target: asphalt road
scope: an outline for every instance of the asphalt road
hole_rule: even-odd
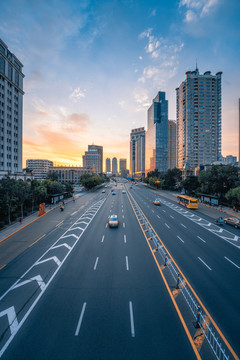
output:
[[[63,214],[56,210],[24,229],[2,244],[1,251],[6,251],[6,259],[2,256],[6,265],[0,272],[0,355],[4,359],[65,359],[108,359],[194,359],[196,356],[174,306],[170,298],[127,197],[118,185],[115,196],[108,191],[104,194],[100,191],[90,194],[79,201],[67,205]],[[119,216],[120,224],[119,229],[110,229],[107,224],[108,216],[114,213]],[[185,257],[189,269],[189,260]]]
[[[213,218],[206,215],[205,209],[193,210],[187,210],[169,197],[163,196],[157,191],[147,188],[143,185],[138,185],[134,185],[130,191],[179,266],[221,330],[237,353],[240,355],[239,335],[240,313],[239,305],[240,293],[240,256],[239,240],[240,230],[235,229],[225,224],[223,229],[214,224]],[[152,203],[156,198],[160,198],[162,202],[161,206],[157,207]],[[219,216],[215,210],[215,217]],[[213,215],[213,209],[211,209],[211,215]]]

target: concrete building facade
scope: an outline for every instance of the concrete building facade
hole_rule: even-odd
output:
[[[117,174],[118,172],[118,162],[116,157],[112,158],[112,172],[113,174]]]
[[[176,168],[177,153],[177,149],[176,147],[177,143],[176,132],[176,121],[174,120],[169,120],[168,125],[168,168],[171,169]]]
[[[32,170],[32,173],[34,177],[34,179],[39,180],[45,179],[47,177],[49,170],[50,167],[53,167],[53,162],[48,160],[36,159],[27,159],[26,161],[26,165],[28,169]]]
[[[111,171],[111,159],[110,158],[106,158],[106,173],[110,173]]]
[[[197,67],[196,70],[186,72],[186,78],[176,90],[177,105],[177,167],[183,169],[186,167],[194,168],[202,164],[211,164],[221,158],[221,107],[222,103],[221,98],[222,91],[221,86],[221,80],[222,72],[219,72],[215,75],[211,75],[211,71],[207,71],[203,74],[199,74]]]
[[[146,132],[143,126],[140,128],[133,129],[131,130],[130,139],[130,174],[132,177],[136,177],[143,178],[141,177],[145,175],[145,136]]]
[[[10,52],[6,44],[0,39],[0,173],[7,173],[11,174],[18,173],[22,173],[22,145],[23,97],[24,94],[23,89],[23,81],[24,75],[22,72],[23,65],[15,55]]]

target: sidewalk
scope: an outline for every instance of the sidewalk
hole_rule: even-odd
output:
[[[0,231],[0,243],[5,239],[9,237],[20,230],[38,219],[39,219],[39,211],[37,211],[32,214],[23,218],[23,220],[21,224],[19,221],[17,221],[10,225],[8,225]],[[46,214],[54,209],[60,205],[57,205],[53,206],[48,206],[46,209]]]

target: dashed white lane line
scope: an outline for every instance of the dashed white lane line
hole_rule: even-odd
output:
[[[106,223],[106,229],[108,227],[108,223]]]
[[[76,211],[74,212],[69,216],[72,216],[76,214],[78,212]]]
[[[169,230],[170,228],[170,226],[169,225],[165,223],[165,225]]]
[[[206,243],[206,241],[204,240],[199,236],[196,237],[202,241],[202,242]]]
[[[96,259],[96,261],[94,266],[94,270],[96,270],[99,258],[98,256]]]
[[[177,236],[177,237],[180,241],[184,243],[184,239],[183,241],[180,236]]]
[[[169,216],[173,219],[175,218],[171,215]]]
[[[158,215],[157,216],[160,220],[160,216]]]
[[[61,225],[64,221],[62,221],[60,222],[55,226],[57,227]]]
[[[161,211],[165,212],[167,211],[163,210]]]
[[[123,212],[124,212],[123,208],[122,211]]]
[[[126,235],[124,235],[124,243],[126,243]]]
[[[123,221],[123,226],[125,229],[125,223]]]
[[[151,211],[154,213],[154,210]]]
[[[122,215],[122,218],[124,218],[124,215]]]
[[[130,316],[131,332],[131,336],[134,337],[135,337],[135,330],[134,325],[133,310],[132,303],[133,302],[129,301],[129,306]]]
[[[213,270],[199,257],[198,258],[209,270]]]
[[[187,227],[185,225],[181,223],[180,225],[185,228]]]
[[[129,271],[129,267],[128,258],[126,255],[126,270]]]
[[[240,269],[240,266],[239,266],[236,264],[231,260],[225,256],[224,257],[224,258],[234,265],[236,267],[239,269]]]
[[[80,316],[77,327],[75,332],[75,336],[78,336],[82,322],[85,310],[87,304],[88,303],[84,302]]]
[[[104,236],[105,238],[104,234],[101,241],[102,243],[104,240]]]

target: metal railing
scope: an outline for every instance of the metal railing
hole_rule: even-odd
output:
[[[138,219],[142,221],[142,224],[146,229],[150,235],[149,240],[151,239],[154,243],[158,252],[161,256],[164,262],[164,265],[167,266],[172,276],[176,282],[176,287],[179,288],[189,307],[195,319],[196,326],[201,328],[213,352],[218,360],[223,360],[238,359],[237,357],[233,356],[229,349],[224,347],[219,340],[221,337],[218,331],[215,327],[211,322],[207,314],[201,309],[198,301],[195,296],[192,292],[183,276],[181,276],[180,271],[174,263],[171,257],[162,242],[160,244],[159,238],[155,231],[150,224],[135,200],[131,194],[129,194],[131,198],[133,207],[138,215]]]

